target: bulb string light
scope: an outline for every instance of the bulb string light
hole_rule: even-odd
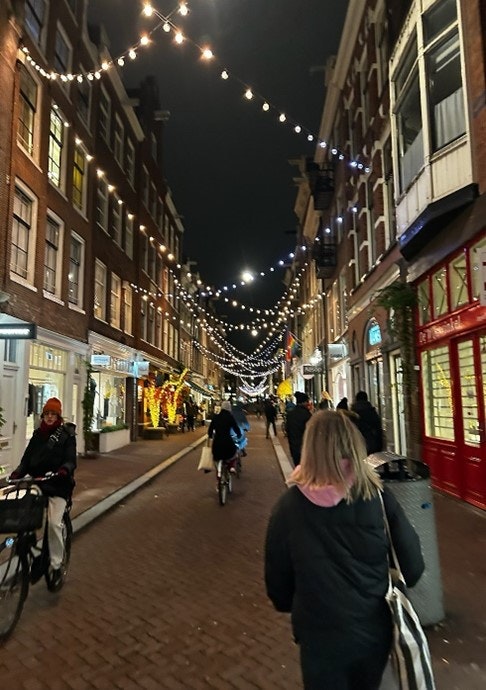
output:
[[[202,46],[184,33],[169,17],[164,15],[150,3],[145,3],[143,13],[146,17],[156,16],[161,22],[154,28],[159,29],[161,24],[166,34],[174,33],[174,42],[179,45],[187,42],[196,48],[203,60],[219,64],[221,69],[220,76],[223,81],[236,81],[241,88],[244,100],[258,102],[263,113],[274,114],[277,122],[291,127],[295,134],[305,136],[308,142],[315,142],[318,148],[327,149],[329,144],[317,135],[311,129],[304,126],[282,109],[276,106],[271,100],[266,98],[245,81],[232,72],[221,63],[209,46]],[[329,152],[335,160],[346,161],[351,168],[361,173],[370,174],[371,166],[357,157],[353,158],[345,152],[345,147],[333,144]]]

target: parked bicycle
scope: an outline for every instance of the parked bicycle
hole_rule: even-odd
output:
[[[8,535],[0,543],[0,642],[5,641],[12,633],[19,619],[29,591],[29,586],[44,577],[48,591],[57,592],[62,588],[68,569],[70,559],[72,536],[72,526],[70,517],[71,501],[67,501],[66,508],[62,518],[62,535],[64,546],[64,553],[61,565],[62,578],[54,580],[49,565],[48,532],[47,512],[48,498],[43,495],[39,487],[42,482],[53,477],[56,473],[50,473],[44,477],[38,478],[27,477],[7,481],[9,485],[0,489],[0,533]],[[37,531],[44,525],[43,536],[38,545]]]

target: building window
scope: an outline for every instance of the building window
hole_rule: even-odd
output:
[[[430,288],[428,278],[418,285],[418,316],[420,325],[424,325],[428,323],[432,320],[432,308],[430,294]]]
[[[80,145],[76,145],[74,150],[73,169],[73,176],[72,199],[73,205],[81,211],[85,211],[86,191],[86,187],[87,179],[86,175],[87,169],[86,153]]]
[[[108,232],[108,206],[109,202],[108,197],[108,186],[106,182],[103,178],[98,178],[97,197],[96,222],[106,232]]]
[[[148,310],[148,328],[147,339],[151,344],[155,344],[155,306],[151,303]]]
[[[121,278],[114,273],[111,273],[111,290],[110,313],[110,322],[111,326],[120,329],[121,313]]]
[[[155,186],[152,182],[150,190],[150,209],[151,215],[155,222],[157,219],[157,191]]]
[[[395,81],[395,95],[397,104],[395,109],[397,130],[400,177],[401,192],[405,190],[422,166],[424,161],[423,142],[423,130],[421,110],[419,78],[417,59],[417,47],[416,36],[409,46],[399,67]]]
[[[461,71],[461,56],[459,35],[457,31],[442,43],[429,51],[427,58],[427,66],[433,147],[434,152],[465,133],[466,129],[465,107]]]
[[[433,313],[435,319],[448,312],[447,297],[447,272],[446,268],[442,268],[432,276],[432,286],[433,308]]]
[[[81,308],[83,305],[82,301],[83,283],[84,248],[84,242],[80,237],[73,233],[71,236],[68,281],[68,299],[69,303]]]
[[[46,224],[44,270],[44,290],[48,293],[54,295],[59,296],[61,253],[60,242],[61,244],[61,223],[51,215],[47,215]]]
[[[478,300],[480,295],[484,289],[482,282],[483,278],[482,279],[483,274],[481,269],[480,260],[480,254],[479,250],[486,249],[486,238],[483,238],[481,241],[472,247],[470,255],[470,259],[472,276],[472,283],[473,299]]]
[[[45,22],[46,12],[46,0],[27,0],[25,4],[25,24],[29,32],[37,44],[41,43],[43,27]]]
[[[105,265],[98,260],[96,260],[95,265],[94,294],[94,317],[100,320],[106,321],[106,300],[107,278],[107,269]]]
[[[114,242],[121,246],[122,230],[122,206],[119,202],[122,200],[115,194],[113,197],[113,201],[111,219],[111,236]]]
[[[77,81],[77,90],[78,94],[77,109],[78,114],[83,121],[89,128],[90,120],[91,95],[92,91],[91,83],[86,76],[85,73],[81,82]]]
[[[49,146],[48,157],[48,178],[56,187],[60,188],[62,183],[62,165],[64,142],[64,127],[63,120],[58,109],[53,107],[50,112]]]
[[[71,66],[71,58],[72,50],[63,30],[59,25],[56,35],[55,43],[54,64],[55,71],[62,75],[66,75],[70,72]]]
[[[124,130],[123,123],[117,115],[115,119],[114,144],[114,156],[118,163],[123,167],[124,141]]]
[[[126,147],[126,169],[125,171],[128,179],[133,188],[134,185],[135,175],[135,149],[133,144],[131,140],[127,138]]]
[[[450,361],[448,347],[444,346],[423,352],[421,356],[421,369],[425,426],[425,432],[427,436],[450,440],[454,440],[454,424],[452,398]]]
[[[468,294],[467,263],[466,253],[462,252],[456,259],[451,262],[449,268],[450,290],[451,310],[453,311],[465,304],[469,301]]]
[[[154,343],[157,348],[162,349],[162,315],[158,308],[155,315],[156,322],[155,320],[155,339]]]
[[[10,266],[12,273],[24,279],[31,279],[30,259],[31,249],[34,245],[33,229],[33,221],[35,206],[34,200],[16,186],[15,191],[13,211],[11,262]]]
[[[134,219],[133,214],[127,212],[125,220],[125,224],[124,241],[123,248],[125,252],[129,258],[133,258],[133,231]]]
[[[157,255],[156,250],[152,242],[149,241],[148,246],[148,273],[151,279],[155,281],[156,277],[156,257]]]
[[[143,165],[141,186],[142,186],[141,192],[142,194],[142,200],[147,210],[149,209],[149,174],[147,168]]]
[[[108,94],[102,86],[100,88],[99,111],[98,117],[99,131],[101,136],[110,147],[111,106],[111,103]]]
[[[132,334],[132,327],[133,305],[133,297],[132,288],[127,284],[125,284],[124,291],[124,332],[128,334]]]
[[[37,84],[26,68],[22,65],[20,76],[20,96],[19,111],[18,142],[27,152],[32,157],[34,148],[34,141],[35,121],[37,109],[38,89]]]
[[[140,317],[140,336],[142,340],[147,340],[147,304],[146,300],[142,298],[141,302]]]

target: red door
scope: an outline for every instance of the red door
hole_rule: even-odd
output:
[[[482,508],[486,508],[486,428],[485,424],[486,372],[486,333],[455,341],[456,368],[455,407],[458,411],[455,421],[455,434],[461,470],[460,488],[463,499]]]

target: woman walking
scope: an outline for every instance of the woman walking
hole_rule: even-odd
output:
[[[296,467],[288,482],[290,487],[274,507],[267,530],[265,558],[265,576],[267,593],[277,611],[291,613],[294,637],[300,648],[301,668],[305,690],[377,690],[390,652],[392,633],[391,617],[385,598],[388,585],[388,546],[379,494],[383,490],[379,478],[364,460],[367,454],[364,440],[354,424],[338,411],[324,410],[314,414],[306,426],[300,465]],[[413,586],[421,576],[424,566],[418,537],[393,495],[384,490],[383,497],[395,549],[408,586]]]

